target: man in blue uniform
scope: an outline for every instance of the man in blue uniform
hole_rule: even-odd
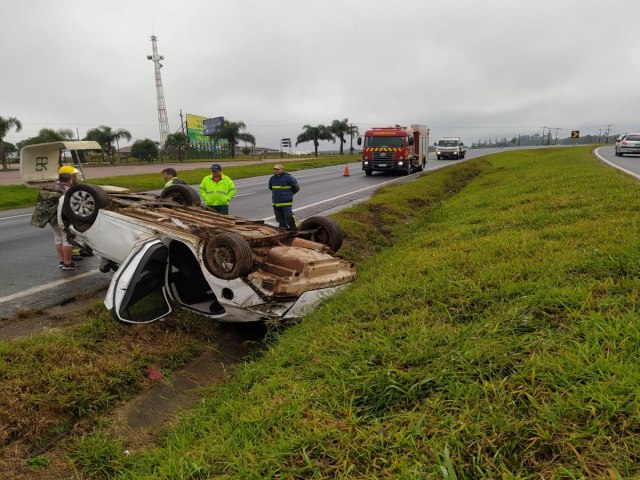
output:
[[[293,202],[293,197],[300,189],[297,180],[291,175],[285,172],[282,165],[278,164],[274,166],[274,175],[270,178],[268,187],[272,192],[272,200],[275,217],[280,227],[289,230],[295,231],[297,228],[292,208]]]

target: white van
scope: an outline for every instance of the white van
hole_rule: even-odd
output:
[[[466,147],[463,142],[461,137],[441,137],[434,145],[436,148],[436,156],[438,160],[445,158],[448,159],[460,159],[465,158],[466,152]]]

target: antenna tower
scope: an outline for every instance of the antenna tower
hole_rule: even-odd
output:
[[[154,65],[157,100],[157,104],[160,138],[160,144],[164,145],[166,138],[169,133],[169,127],[165,102],[160,69],[164,66],[159,62],[165,58],[158,54],[157,43],[158,37],[153,34],[150,38],[152,46],[153,55],[148,55],[146,59],[153,61]]]

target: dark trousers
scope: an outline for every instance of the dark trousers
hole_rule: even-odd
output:
[[[297,230],[295,218],[290,204],[285,206],[273,206],[276,221],[277,221],[280,227],[289,230]]]
[[[211,209],[219,213],[227,215],[229,214],[229,205],[207,205],[207,208]]]

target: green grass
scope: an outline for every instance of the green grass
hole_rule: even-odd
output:
[[[209,389],[201,408],[189,415],[152,450],[136,452],[116,478],[437,478],[625,478],[640,474],[640,399],[638,394],[640,349],[637,301],[640,294],[640,242],[636,217],[640,207],[636,182],[595,162],[584,148],[514,152],[468,162],[426,176],[408,185],[387,188],[370,202],[336,215],[349,234],[344,256],[359,256],[359,279],[348,292],[332,298],[304,321],[275,338],[262,358],[238,371],[234,382]]]
[[[79,328],[62,333],[44,334],[8,342],[0,342],[0,449],[9,444],[19,445],[33,451],[49,444],[60,435],[64,436],[75,423],[97,418],[122,400],[132,396],[149,385],[146,375],[151,367],[168,373],[190,361],[217,333],[217,324],[210,322],[202,322],[202,317],[183,312],[172,316],[171,320],[148,325],[128,326],[114,321],[100,303],[90,311],[77,313],[89,319],[89,323]]]
[[[158,173],[123,176],[107,176],[109,167],[95,167],[104,171],[105,176],[89,180],[85,183],[90,183],[98,185],[111,185],[129,188],[136,191],[161,190],[164,184],[158,167]],[[21,185],[16,186],[0,186],[0,210],[33,206],[38,191]],[[285,169],[289,172],[310,168],[316,168],[360,160],[360,155],[346,155],[342,156],[332,155],[316,159],[287,162]],[[262,164],[243,166],[226,166],[224,172],[234,180],[273,173],[273,165],[277,160],[263,160]],[[210,174],[210,161],[203,162],[203,168],[191,170],[181,170],[178,162],[175,167],[178,171],[179,177],[189,184],[199,184],[204,176]]]
[[[35,205],[37,194],[37,190],[28,188],[22,185],[0,186],[0,210],[3,210],[33,206]]]
[[[640,337],[637,302],[640,295],[640,242],[637,214],[640,209],[637,182],[594,161],[586,147],[554,150],[510,152],[465,162],[425,175],[410,184],[385,188],[371,200],[335,215],[348,234],[341,256],[358,261],[358,281],[346,291],[329,299],[315,312],[287,331],[273,332],[262,357],[236,370],[232,383],[208,387],[201,405],[158,439],[156,446],[147,449],[105,427],[67,441],[66,451],[80,473],[97,478],[165,479],[360,478],[630,478],[640,475],[640,404],[639,385]],[[39,353],[49,348],[66,351],[48,339],[26,341],[1,352],[3,383],[9,369],[35,370],[46,380],[47,370],[38,365],[65,365],[71,359]],[[105,379],[90,368],[86,375],[67,376],[67,383],[83,382],[86,392],[96,392]],[[130,330],[112,329],[102,337],[113,342]],[[37,397],[41,384],[14,391]],[[99,349],[102,340],[78,347],[78,352]],[[74,397],[68,395],[69,410],[77,410]],[[108,344],[101,353],[122,352]],[[83,405],[90,404],[96,394],[86,394]],[[135,329],[137,336],[157,326]],[[13,398],[12,392],[2,391],[0,398]]]

